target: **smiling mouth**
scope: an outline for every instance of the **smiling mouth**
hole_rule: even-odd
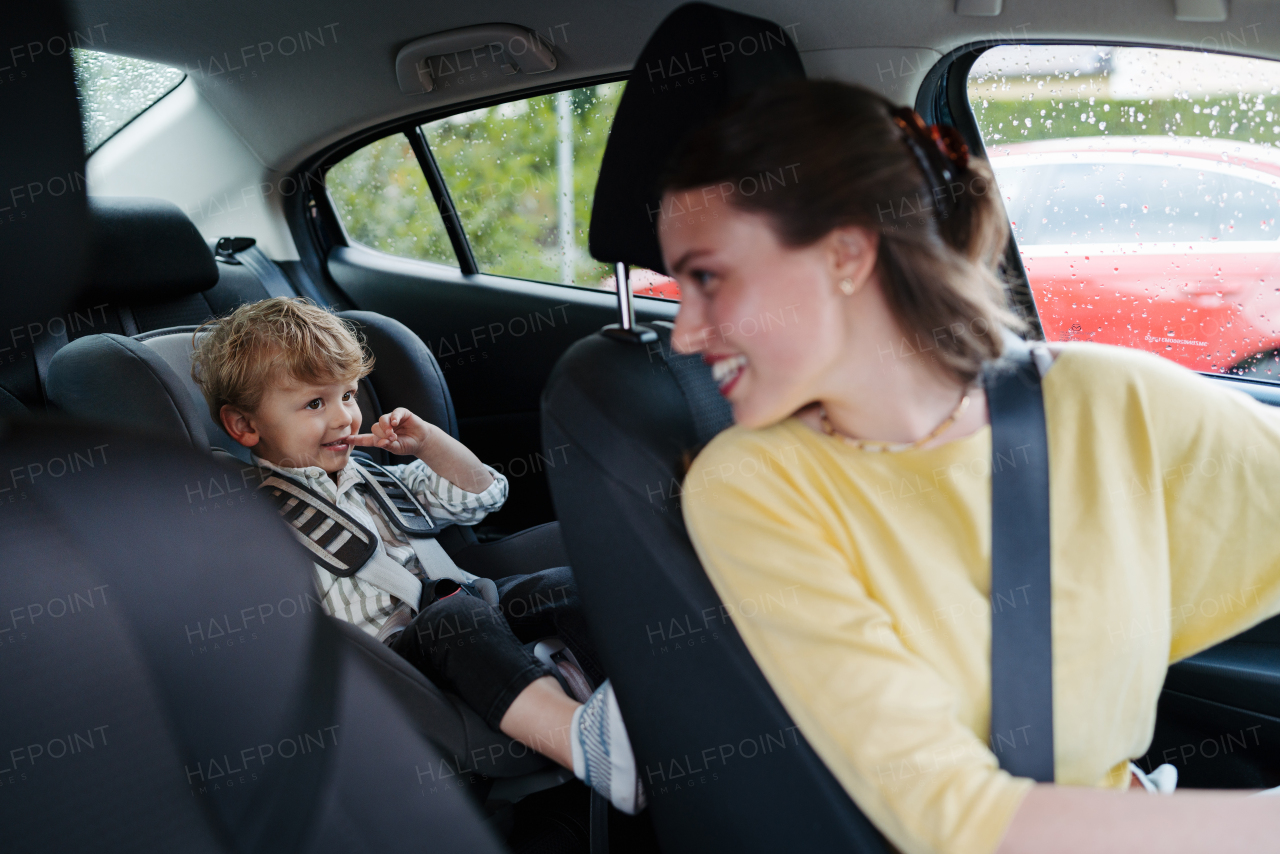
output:
[[[722,394],[727,394],[740,377],[748,362],[747,356],[738,355],[731,357],[720,359],[711,365],[712,376]]]
[[[320,445],[322,449],[341,452],[349,449],[351,445],[349,441],[350,437],[342,437],[344,438]]]

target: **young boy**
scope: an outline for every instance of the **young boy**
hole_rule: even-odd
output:
[[[372,360],[343,319],[304,300],[278,297],[242,306],[197,335],[191,373],[203,392],[212,415],[232,439],[251,450],[256,464],[321,496],[377,538],[376,550],[365,567],[377,562],[379,571],[338,575],[316,562],[313,568],[326,612],[383,640],[436,683],[452,688],[494,728],[540,751],[607,796],[621,810],[635,814],[645,803],[612,689],[606,679],[584,705],[566,695],[546,665],[524,647],[513,628],[531,642],[552,633],[564,638],[593,682],[602,676],[589,650],[569,567],[497,580],[498,608],[464,589],[443,598],[434,597],[457,586],[431,581],[441,575],[464,576],[434,539],[414,547],[379,505],[351,455],[352,447],[376,447],[418,458],[411,464],[387,467],[435,518],[471,525],[502,506],[508,491],[507,480],[443,430],[401,407],[383,416],[362,435],[356,383],[372,370]],[[519,621],[503,605],[523,598]],[[610,783],[626,779],[635,786]]]

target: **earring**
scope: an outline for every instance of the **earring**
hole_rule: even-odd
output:
[[[844,278],[839,284],[840,290],[847,296],[852,296],[856,290],[854,282],[851,278]]]

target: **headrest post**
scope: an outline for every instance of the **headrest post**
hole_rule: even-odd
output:
[[[635,343],[647,343],[657,340],[657,333],[649,328],[636,326],[634,308],[629,282],[629,273],[627,263],[620,261],[615,263],[615,281],[617,286],[619,315],[619,323],[604,327],[602,333],[608,336]]]
[[[617,285],[620,318],[619,323],[621,330],[628,331],[633,329],[635,325],[634,307],[632,302],[629,284],[629,271],[626,262],[615,262],[615,278]]]

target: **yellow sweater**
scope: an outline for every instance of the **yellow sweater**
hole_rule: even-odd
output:
[[[931,449],[869,454],[790,419],[765,430],[729,429],[701,452],[684,480],[684,517],[701,560],[722,600],[735,608],[735,626],[794,721],[852,798],[898,848],[907,852],[993,852],[1033,781],[1002,772],[987,743],[990,711],[990,428]],[[1280,611],[1280,413],[1153,355],[1092,344],[1069,344],[1043,379],[1050,458],[1056,780],[1061,784],[1124,787],[1128,760],[1143,755],[1152,737],[1157,701],[1168,664],[1207,648]]]

